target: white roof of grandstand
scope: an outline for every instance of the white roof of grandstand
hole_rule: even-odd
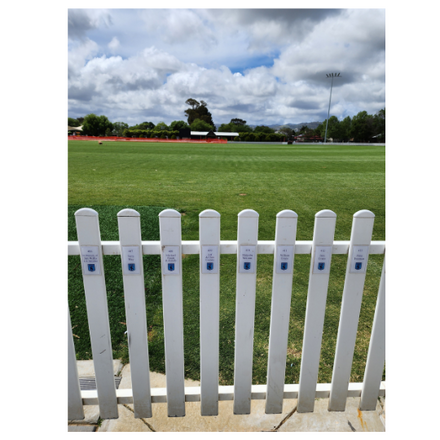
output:
[[[68,130],[78,131],[82,131],[82,127],[81,129],[82,126],[78,127],[72,127],[68,126]]]
[[[215,132],[213,133],[217,136],[239,136],[239,133],[237,132]],[[208,134],[210,132],[207,132],[191,131],[191,135],[198,135],[203,136]]]

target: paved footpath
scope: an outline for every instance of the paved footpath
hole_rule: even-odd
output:
[[[376,411],[361,412],[358,408],[360,398],[348,398],[345,412],[327,412],[328,399],[317,399],[315,403],[315,412],[300,414],[296,412],[297,399],[284,399],[283,414],[269,415],[265,414],[265,400],[253,400],[251,404],[251,415],[233,415],[233,401],[219,401],[219,416],[200,416],[200,402],[185,402],[186,416],[177,418],[168,418],[167,413],[167,403],[153,403],[153,417],[146,419],[134,419],[133,405],[118,405],[119,419],[100,420],[98,406],[91,405],[84,407],[85,417],[84,421],[70,421],[68,425],[68,432],[385,432],[385,400],[378,401]],[[114,374],[123,376],[118,388],[131,388],[130,364],[123,367],[119,361],[114,361]],[[80,377],[88,377],[93,376],[93,361],[78,361],[78,372]],[[165,375],[151,372],[150,375],[151,387],[166,387]],[[199,382],[187,380],[184,386],[200,386]]]

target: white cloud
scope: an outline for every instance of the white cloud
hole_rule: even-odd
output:
[[[179,9],[174,10],[170,10],[159,10],[155,11],[147,10],[142,11],[140,15],[149,29],[149,33],[157,33],[160,39],[167,44],[180,46],[190,41],[197,42],[199,46],[206,50],[212,45],[218,42],[211,28],[205,24],[201,18],[195,11]],[[163,29],[168,29],[164,33]]]
[[[68,9],[68,31],[69,39],[84,38],[89,30],[97,29],[102,26],[109,27],[112,23],[110,12],[107,10],[79,9]]]
[[[217,125],[238,116],[250,123],[295,123],[324,119],[327,115],[329,82],[324,73],[340,71],[342,77],[335,82],[332,100],[332,113],[338,116],[353,115],[363,110],[374,113],[385,106],[384,10],[182,10],[96,11],[91,10],[69,13],[69,27],[71,22],[72,36],[69,40],[69,107],[78,117],[96,108],[112,120],[137,121],[170,122],[176,119],[184,119],[185,102],[187,98],[205,99]]]
[[[114,52],[120,47],[120,43],[118,38],[116,36],[112,38],[112,39],[108,45],[109,49],[113,52]]]
[[[68,67],[69,78],[77,75],[83,66],[97,54],[99,49],[98,45],[93,41],[87,38],[81,41],[72,43],[69,48]]]

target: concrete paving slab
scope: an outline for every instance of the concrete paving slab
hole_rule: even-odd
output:
[[[346,409],[344,412],[331,412],[327,411],[329,399],[316,399],[315,404],[315,408],[313,413],[299,413],[295,412],[278,430],[278,432],[384,432],[385,429],[379,415],[380,404],[378,401],[378,406],[376,411],[359,411],[360,398],[347,398]]]
[[[69,420],[69,423],[74,424],[97,424],[99,419],[100,412],[99,411],[99,406],[97,405],[85,405],[84,407],[83,405],[84,415],[84,419],[80,420]]]
[[[377,409],[379,416],[380,419],[385,429],[386,429],[385,418],[385,412],[386,414],[385,407],[386,407],[385,402],[385,397],[380,397],[379,400],[379,406]]]
[[[97,432],[134,432],[138,431],[163,432],[252,432],[270,431],[277,427],[296,405],[296,399],[286,399],[284,403],[284,410],[282,414],[272,415],[265,414],[265,401],[251,401],[251,415],[233,415],[233,401],[219,401],[219,416],[201,416],[200,402],[186,402],[185,408],[186,416],[175,418],[167,417],[167,403],[153,403],[153,417],[148,419],[134,419],[133,405],[118,405],[120,417],[117,419],[105,420]],[[166,388],[166,375],[150,372],[150,387]],[[131,388],[130,365],[125,365],[121,373],[122,378],[119,389]],[[189,380],[185,380],[185,386],[200,386],[200,382]]]
[[[81,378],[84,377],[95,377],[95,372],[94,367],[93,360],[78,360],[77,363],[78,376]],[[113,367],[114,375],[117,376],[120,372],[122,369],[122,364],[121,360],[117,359],[118,360],[113,360]]]
[[[100,427],[98,427],[97,432],[153,432],[145,421],[150,419],[138,419],[134,418],[134,413],[132,409],[128,408],[129,405],[118,405],[118,409],[119,419],[111,419],[103,420]]]
[[[255,400],[251,402],[251,415],[233,415],[233,401],[219,401],[219,416],[200,416],[200,402],[185,402],[186,417],[171,418],[167,416],[167,403],[153,403],[153,417],[146,419],[135,419],[133,405],[118,405],[119,418],[103,421],[97,432],[384,432],[384,406],[378,401],[377,411],[358,411],[360,398],[348,398],[345,412],[331,412],[327,411],[328,399],[317,399],[315,403],[315,411],[311,413],[298,414],[296,411],[297,399],[285,399],[283,407],[283,413],[276,415],[265,415],[265,400]],[[131,388],[130,365],[125,365],[121,372],[122,378],[119,388]],[[150,377],[151,386],[161,388],[166,386],[166,380],[165,375],[151,372]],[[185,386],[199,386],[200,382],[185,380]]]
[[[96,426],[90,425],[68,425],[68,432],[95,432],[96,430]]]

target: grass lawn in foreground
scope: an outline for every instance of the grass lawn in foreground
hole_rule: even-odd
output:
[[[298,215],[297,240],[313,240],[314,214],[323,209],[332,209],[337,215],[335,240],[349,240],[353,214],[361,209],[369,209],[376,215],[372,240],[385,240],[385,148],[376,146],[354,146],[230,144],[184,144],[111,142],[69,141],[69,240],[76,241],[73,212],[82,207],[92,207],[99,213],[102,240],[118,240],[116,212],[128,206],[141,212],[142,240],[159,240],[158,213],[165,208],[174,208],[182,213],[182,240],[198,240],[198,214],[205,209],[216,209],[221,215],[221,240],[235,240],[237,235],[237,214],[244,209],[255,209],[259,214],[259,240],[274,240],[276,214],[283,209],[293,209]],[[273,255],[258,255],[253,372],[253,383],[266,383],[267,358],[270,318]],[[233,384],[236,256],[221,255],[220,325],[220,384]],[[199,380],[199,304],[198,255],[188,255],[183,260],[185,376]],[[285,383],[298,383],[310,261],[309,255],[297,255],[295,263]],[[163,325],[159,256],[144,256],[148,329],[151,370],[164,372]],[[335,348],[347,257],[334,254],[328,295],[318,382],[330,382]],[[383,257],[372,255],[369,261],[351,378],[351,382],[362,381],[382,265]],[[127,358],[125,316],[120,257],[107,256],[104,261],[114,356]],[[78,358],[91,358],[79,257],[69,257],[69,303]]]

